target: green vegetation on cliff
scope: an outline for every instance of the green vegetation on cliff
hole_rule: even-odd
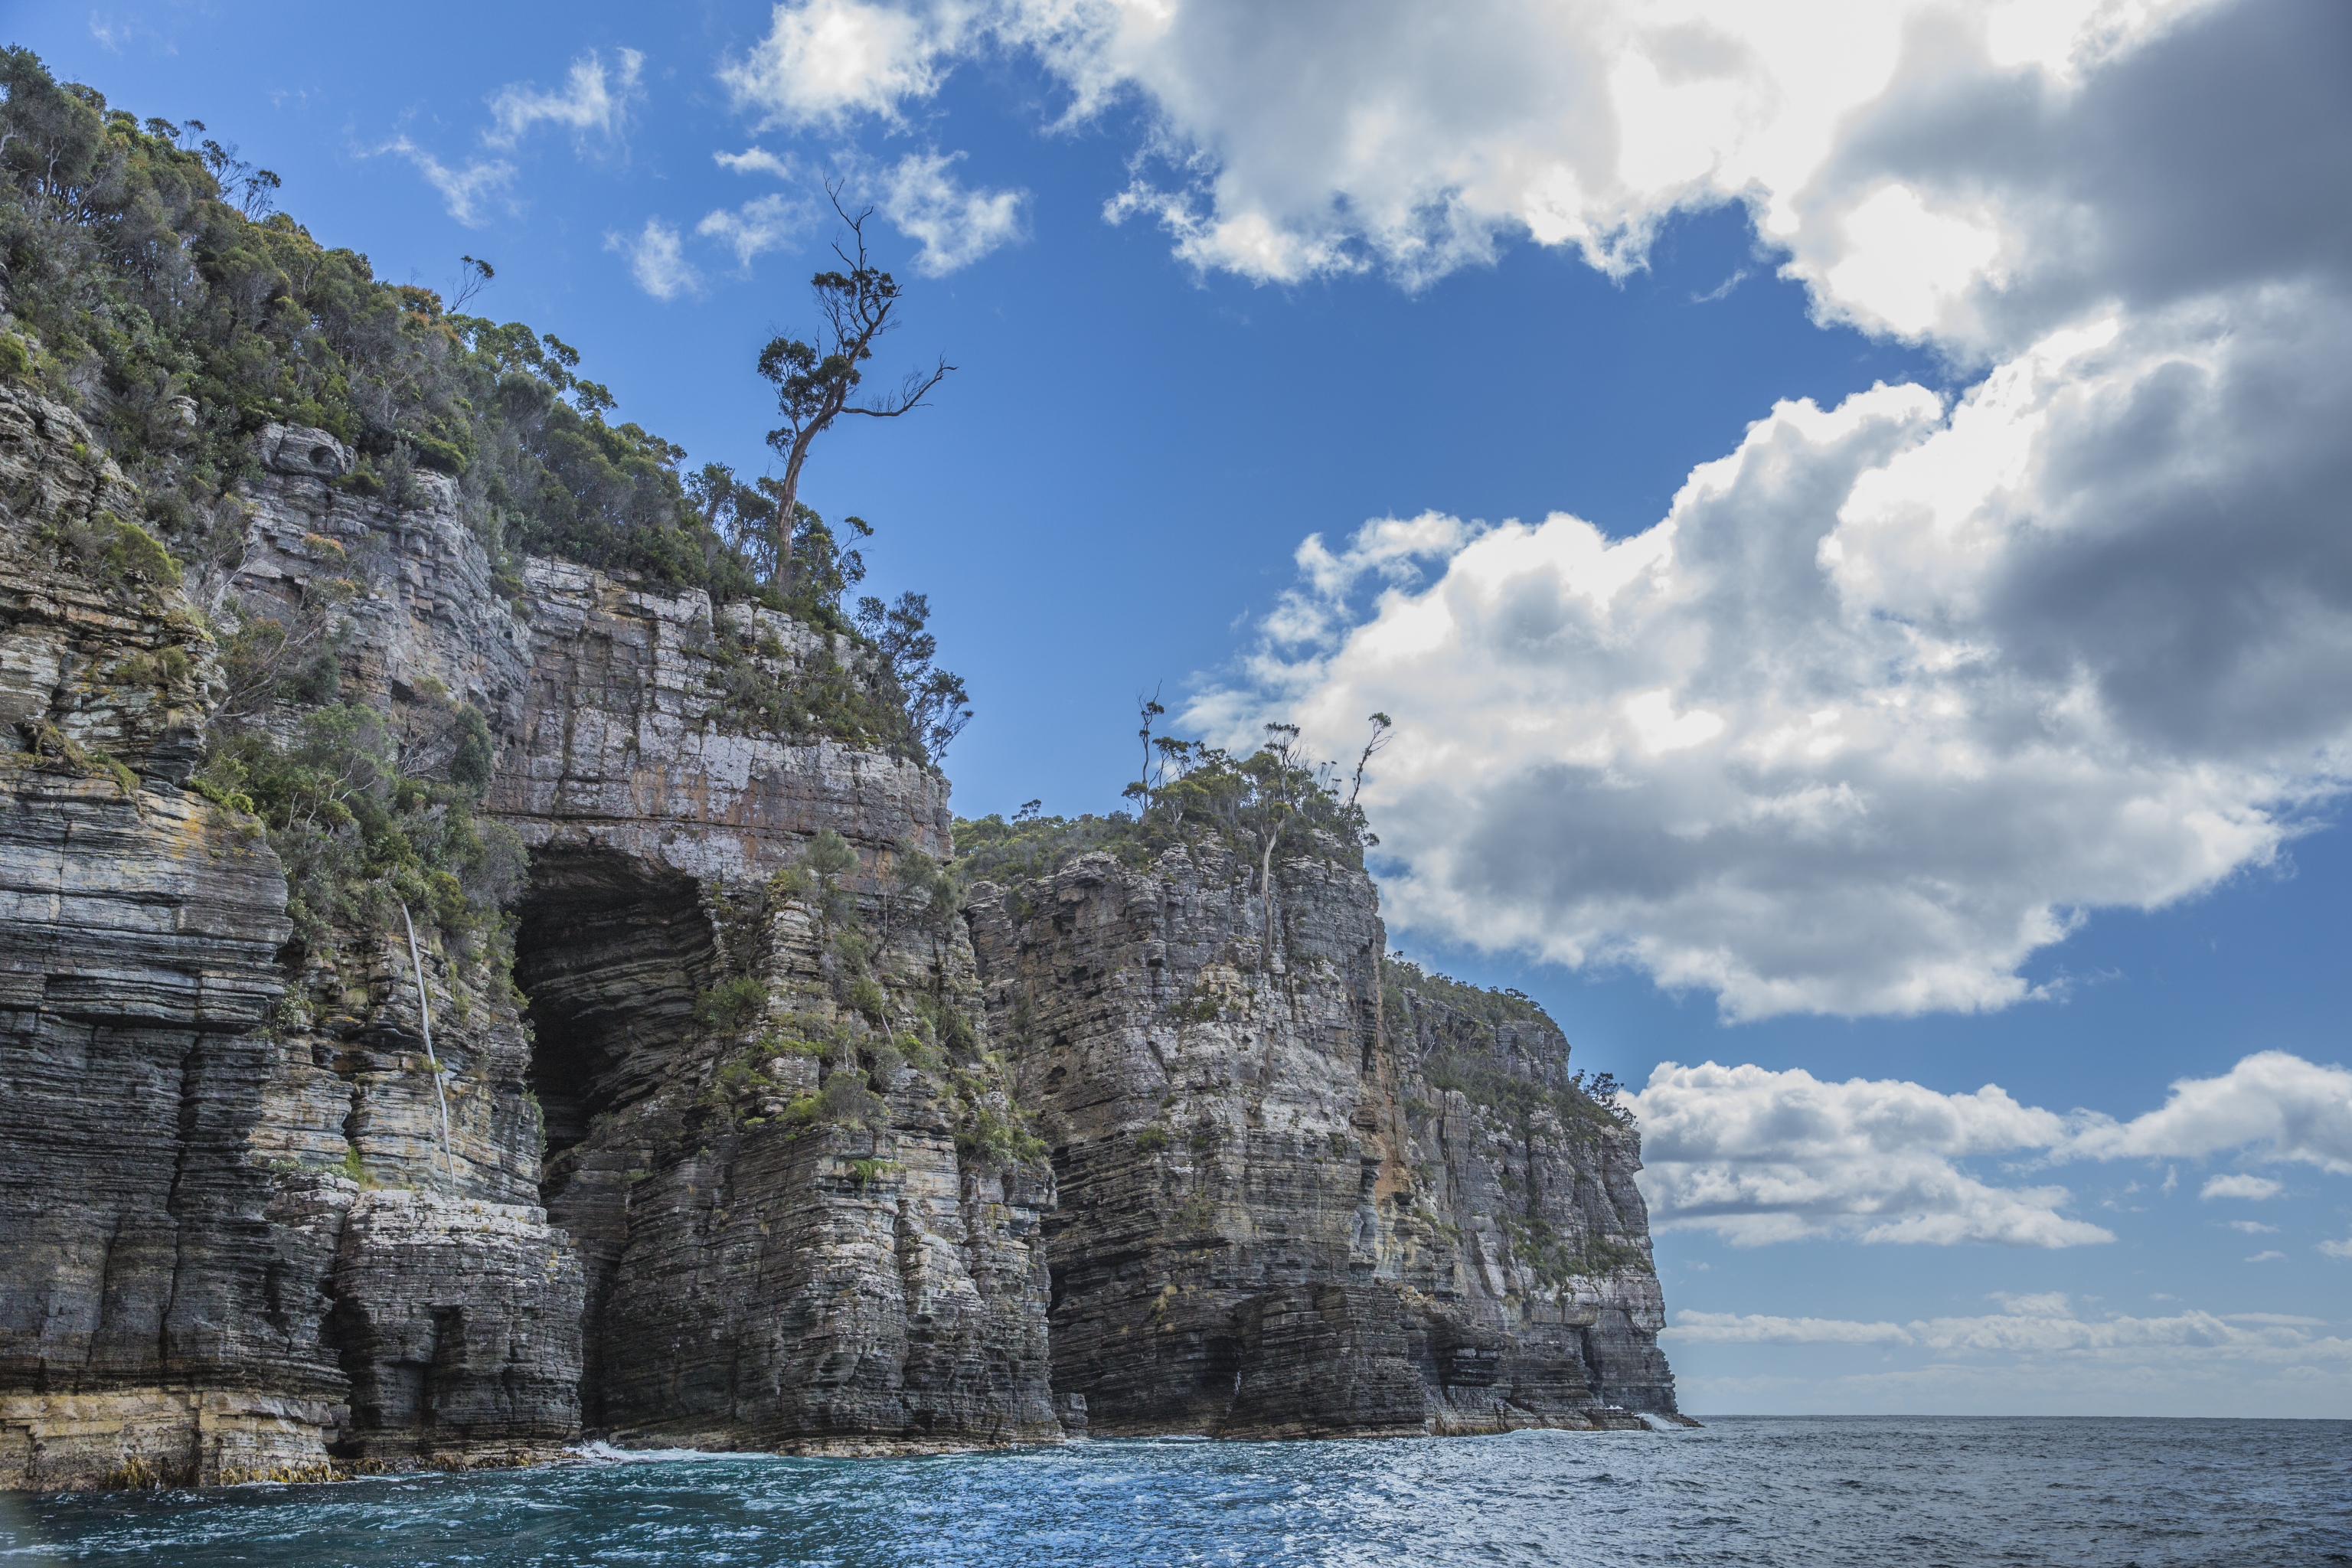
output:
[[[1069,818],[1034,815],[1034,804],[1009,820],[997,814],[954,823],[959,872],[969,880],[985,879],[1011,884],[1049,874],[1079,854],[1103,851],[1137,868],[1172,847],[1216,845],[1258,863],[1262,869],[1303,858],[1362,868],[1364,847],[1374,842],[1352,790],[1342,797],[1339,763],[1307,762],[1294,724],[1268,723],[1265,743],[1242,757],[1203,742],[1151,737],[1149,722],[1163,710],[1150,701],[1144,717],[1148,777],[1126,790],[1139,809]]]
[[[1523,1122],[1531,1112],[1549,1109],[1566,1128],[1599,1121],[1631,1126],[1631,1113],[1618,1103],[1619,1087],[1611,1074],[1564,1073],[1570,1049],[1561,1037],[1557,1072],[1549,1079],[1512,1069],[1497,1046],[1497,1029],[1528,1026],[1559,1038],[1562,1032],[1542,1006],[1517,989],[1488,990],[1428,971],[1402,957],[1382,956],[1383,1014],[1395,1028],[1420,1005],[1431,1022],[1423,1037],[1422,1074],[1433,1089],[1462,1092],[1471,1102]]]
[[[817,975],[782,983],[743,973],[719,982],[698,996],[692,1014],[698,1026],[734,1041],[698,1105],[704,1117],[754,1127],[774,1119],[793,1127],[885,1130],[890,1125],[887,1099],[908,1068],[919,1074],[949,1121],[962,1156],[992,1169],[1040,1159],[1046,1151],[1005,1091],[1003,1060],[983,1053],[978,1030],[947,985],[948,947],[961,908],[960,888],[943,868],[909,844],[893,848],[889,871],[863,895],[849,886],[860,860],[850,841],[830,829],[818,831],[797,862],[772,875],[749,901],[730,900],[725,916],[745,932],[764,930],[787,908],[805,914],[821,954]],[[778,1068],[796,1057],[818,1063],[816,1084],[794,1094],[780,1079]],[[680,1137],[698,1140],[707,1134],[699,1121],[680,1129]]]
[[[295,606],[240,598],[233,580],[248,542],[245,489],[260,472],[256,437],[270,424],[323,428],[357,455],[335,486],[358,499],[417,504],[428,472],[445,476],[502,593],[520,595],[523,553],[550,555],[637,576],[655,587],[766,605],[829,634],[793,677],[714,631],[723,719],[742,728],[935,757],[966,716],[961,682],[934,668],[921,595],[843,607],[865,564],[814,511],[795,507],[791,529],[761,526],[790,552],[789,572],[746,556],[743,524],[758,521],[761,492],[714,464],[684,474],[684,449],[612,414],[614,395],[581,374],[581,354],[552,335],[463,310],[492,269],[468,258],[469,281],[451,297],[377,279],[366,256],[323,244],[274,204],[279,183],[190,121],[141,121],[86,86],[58,83],[29,50],[0,47],[0,376],[69,407],[137,490],[137,511],[60,524],[55,546],[103,580],[184,591],[215,637],[227,689],[210,715],[207,757],[191,783],[217,805],[258,816],[288,868],[298,942],[314,952],[333,925],[396,922],[396,902],[455,937],[504,943],[496,911],[514,893],[521,849],[475,816],[494,752],[483,714],[431,689],[377,712],[351,701],[343,677],[353,610],[379,579],[334,539],[312,537],[314,567]]]
[[[789,529],[762,515],[763,490],[715,464],[684,474],[685,449],[632,423],[612,423],[613,393],[579,374],[580,353],[551,334],[465,312],[431,289],[377,279],[366,256],[322,244],[274,202],[278,181],[205,135],[202,121],[141,121],[85,85],[58,83],[30,50],[0,47],[0,375],[26,382],[78,412],[144,498],[144,532],[215,588],[241,552],[245,521],[235,490],[257,468],[252,437],[269,422],[324,428],[357,452],[357,468],[336,483],[361,495],[409,500],[420,470],[446,474],[502,587],[520,592],[519,556],[531,552],[639,575],[656,586],[767,604],[871,652],[866,677],[885,691],[874,711],[833,714],[823,682],[803,694],[802,728],[934,759],[965,718],[962,682],[931,667],[921,595],[843,605],[865,574],[863,562],[814,511],[793,504]],[[742,546],[752,537],[784,540],[784,561],[754,562]],[[468,258],[475,285],[490,272]]]

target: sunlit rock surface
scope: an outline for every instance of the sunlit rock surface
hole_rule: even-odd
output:
[[[1082,1396],[1094,1432],[1207,1431],[1228,1436],[1364,1435],[1638,1425],[1637,1412],[1674,1413],[1673,1380],[1654,1342],[1664,1319],[1640,1194],[1636,1137],[1569,1081],[1567,1041],[1533,1005],[1385,966],[1376,894],[1366,876],[1332,859],[1302,858],[1277,867],[1270,941],[1255,863],[1223,850],[1178,849],[1140,868],[1096,853],[1026,886],[980,889],[970,909],[992,1022],[1052,1141],[1062,1207],[1049,1226],[1055,1393]]]
[[[138,499],[65,408],[0,386],[0,1489],[215,1482],[547,1458],[588,1431],[626,1441],[853,1453],[1059,1439],[1066,1432],[1368,1433],[1618,1425],[1674,1407],[1630,1132],[1568,1084],[1565,1041],[1533,1010],[1383,968],[1376,896],[1362,874],[1314,856],[1278,867],[1271,944],[1255,864],[1209,849],[1139,868],[1087,858],[1034,883],[940,904],[932,864],[951,854],[947,781],[919,757],[747,721],[727,693],[862,678],[853,647],[779,616],[545,561],[498,581],[453,480],[416,472],[398,497],[359,493],[352,454],[325,432],[273,425],[257,437],[237,550],[184,583],[133,530]],[[421,749],[458,703],[485,716],[496,755],[482,815],[512,832],[511,975],[496,942],[330,911],[327,938],[293,942],[289,874],[257,820],[189,786],[232,692],[219,642],[257,619],[339,627],[336,700],[381,715],[395,744]],[[244,718],[292,741],[307,713],[281,700]],[[813,873],[821,833],[847,858]]]

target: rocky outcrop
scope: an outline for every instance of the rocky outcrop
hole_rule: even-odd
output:
[[[919,761],[827,740],[756,735],[729,704],[860,679],[855,650],[780,616],[646,592],[579,568],[533,561],[522,584],[496,582],[453,480],[422,472],[370,495],[350,451],[325,432],[272,426],[258,437],[239,548],[189,589],[134,518],[137,499],[66,409],[0,390],[0,711],[24,749],[0,770],[0,1489],[319,1474],[355,1468],[511,1462],[574,1440],[587,1422],[682,1441],[856,1451],[1059,1437],[1047,1394],[1041,1219],[1053,1191],[985,1046],[968,941],[946,910],[908,903],[948,846],[945,781]],[[309,937],[289,943],[291,900],[332,894],[289,875],[258,821],[184,787],[224,712],[298,749],[327,700],[381,721],[394,755],[433,757],[462,708],[486,717],[498,770],[486,805],[531,868],[511,886],[513,977],[495,922],[445,930],[420,917],[415,956],[399,916],[313,908]],[[215,639],[254,628],[324,664],[325,689],[257,700],[224,672]],[[839,836],[848,859],[815,876],[795,869],[820,832]]]
[[[1567,1077],[1568,1044],[1534,1006],[1387,965],[1372,885],[1335,856],[1305,856],[1277,866],[1271,935],[1256,866],[1207,838],[1140,866],[1095,853],[1025,886],[979,889],[969,910],[992,1026],[1051,1142],[1062,1206],[1049,1225],[1055,1393],[1081,1398],[1097,1434],[1202,1431],[1228,1436],[1364,1435],[1639,1425],[1637,1413],[1674,1414],[1673,1382],[1654,1342],[1664,1320],[1639,1193],[1635,1136]]]
[[[530,673],[488,808],[516,823],[534,847],[593,847],[714,884],[758,882],[798,859],[814,833],[831,829],[872,851],[904,844],[940,860],[953,854],[946,781],[918,759],[821,738],[785,738],[761,732],[727,713],[726,687],[730,675],[785,691],[803,666],[826,658],[851,659],[846,639],[829,637],[775,613],[734,604],[715,612],[705,595],[661,595],[576,565],[533,559],[525,569]]]
[[[273,425],[259,435],[235,550],[180,570],[135,520],[138,499],[67,409],[0,385],[0,1489],[209,1481],[530,1460],[593,1430],[632,1440],[846,1453],[1058,1439],[1065,1432],[1368,1433],[1611,1424],[1672,1408],[1629,1132],[1566,1079],[1566,1045],[1538,1015],[1387,967],[1370,883],[1327,856],[1283,862],[1270,904],[1249,865],[1207,843],[1140,865],[1096,857],[957,909],[945,779],[840,719],[873,692],[856,647],[782,616],[546,561],[497,576],[456,480],[419,471],[376,489],[328,433]],[[297,755],[326,720],[379,725],[388,768],[445,781],[465,734],[483,743],[480,862],[406,912],[331,816],[268,831],[201,763],[240,732]],[[252,668],[300,656],[302,679],[257,684]],[[399,809],[439,822],[427,790]]]
[[[590,1428],[728,1447],[902,1448],[1059,1436],[1047,1404],[1039,1213],[1052,1203],[1044,1165],[957,1142],[979,1114],[1013,1115],[978,1034],[942,1026],[977,1013],[968,946],[954,925],[891,926],[898,868],[949,851],[945,781],[919,761],[826,739],[758,732],[729,703],[790,694],[807,671],[855,680],[852,649],[773,613],[656,592],[572,565],[533,560],[502,593],[446,478],[414,474],[404,505],[354,495],[336,482],[353,465],[330,436],[271,427],[232,597],[242,614],[298,626],[323,591],[351,622],[341,662],[342,696],[418,734],[452,702],[484,712],[499,751],[485,808],[530,850],[530,873],[514,892],[514,992],[476,954],[425,942],[425,984],[455,1145],[456,1196],[508,1205],[515,1249],[556,1257],[542,1319],[569,1299],[572,1333],[523,1335],[550,1411],[563,1381]],[[337,1158],[425,1194],[447,1185],[406,948],[385,932],[349,942],[303,979],[309,1034],[289,1038],[265,1120],[270,1156],[317,1167]],[[356,1252],[346,1243],[334,1281],[339,1342],[354,1373],[352,1450],[374,1458],[446,1447],[435,1402],[480,1405],[459,1366],[425,1398],[407,1394],[443,1354],[430,1325],[448,1319],[447,1281],[419,1267],[368,1274],[398,1330],[352,1308]],[[871,1115],[792,1109],[838,1070],[882,1093]],[[838,834],[855,857],[820,889],[793,872],[819,832]],[[519,1415],[478,1441],[511,1445],[548,1420]],[[485,1323],[520,1321],[505,1297],[468,1310]],[[530,1232],[542,1199],[552,1230]]]
[[[581,1278],[576,1252],[538,1209],[401,1191],[359,1194],[342,1225],[332,1279],[334,1336],[352,1373],[352,1457],[366,1464],[447,1463],[443,1455],[498,1458],[501,1448],[519,1458],[574,1438],[579,1429]]]
[[[651,595],[581,569],[534,561],[528,575],[534,662],[523,722],[488,802],[534,849],[516,962],[539,1043],[534,1081],[548,1119],[547,1205],[582,1246],[588,1278],[585,1407],[592,1426],[663,1442],[836,1452],[1059,1437],[1047,1398],[1041,1215],[1053,1203],[1044,1163],[982,1130],[1017,1122],[1002,1071],[987,1058],[968,939],[945,910],[911,912],[900,876],[950,852],[944,780],[920,763],[835,742],[740,734],[717,719],[730,667],[785,683],[803,662],[847,653],[783,617],[736,606],[715,620],[707,599]],[[799,868],[818,833],[837,834],[855,860],[819,879]]]

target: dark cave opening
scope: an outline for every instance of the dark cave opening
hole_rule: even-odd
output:
[[[562,1154],[587,1138],[593,1117],[633,1102],[661,1080],[671,1047],[689,1030],[696,994],[708,980],[715,956],[712,932],[693,878],[656,863],[598,847],[550,847],[533,855],[529,890],[520,906],[514,977],[524,993],[534,1041],[529,1083],[542,1110],[547,1143],[542,1195],[551,1205],[569,1178]]]

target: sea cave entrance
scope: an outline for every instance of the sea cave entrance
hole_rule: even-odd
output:
[[[591,1429],[606,1424],[607,1364],[616,1351],[604,1322],[613,1283],[630,1240],[628,1195],[633,1169],[645,1154],[633,1142],[595,1136],[597,1117],[625,1110],[657,1089],[675,1069],[675,1056],[691,1036],[694,998],[709,983],[717,955],[713,933],[692,878],[654,861],[595,846],[551,846],[533,854],[528,892],[518,908],[515,973],[534,1040],[528,1081],[541,1109],[546,1142],[540,1195],[551,1221],[572,1235],[583,1271],[582,1416]]]
[[[661,1082],[689,1030],[695,996],[708,980],[717,954],[694,879],[665,866],[604,847],[555,846],[534,854],[528,891],[519,907],[515,976],[525,995],[534,1042],[529,1081],[542,1110],[546,1139],[541,1198],[557,1220],[579,1163],[566,1156],[589,1137],[594,1117],[635,1101]]]

